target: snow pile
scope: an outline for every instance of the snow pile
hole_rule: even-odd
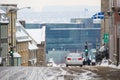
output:
[[[111,60],[103,59],[100,65],[101,66],[109,67],[114,68],[120,69],[120,65],[116,66],[115,63],[114,64]],[[111,62],[111,63],[110,64],[110,62]]]
[[[100,65],[103,66],[108,66],[109,64],[108,65],[108,60],[104,59],[103,59]]]
[[[85,73],[81,73],[80,77],[79,75],[80,80],[89,80],[96,79],[92,76],[96,76],[96,74],[90,71],[85,70],[84,69]]]

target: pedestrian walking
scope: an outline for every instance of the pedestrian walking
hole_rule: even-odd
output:
[[[88,57],[87,64],[90,65],[91,61]]]
[[[86,60],[84,58],[83,63],[83,65],[86,65]]]

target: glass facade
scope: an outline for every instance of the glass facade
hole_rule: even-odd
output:
[[[78,51],[82,52],[84,50],[85,42],[89,43],[88,44],[89,49],[96,48],[96,41],[98,40],[99,43],[100,41],[99,42],[100,38],[100,28],[84,28],[86,27],[82,24],[75,24],[69,23],[67,24],[46,24],[46,50],[48,51],[53,49],[58,50],[62,50],[74,52]]]
[[[49,23],[47,24],[35,24],[33,25],[32,23],[32,27],[30,24],[26,24],[26,28],[39,28],[44,25],[45,27],[46,25],[46,50],[47,52],[53,50],[61,50],[74,52],[78,51],[83,52],[84,50],[85,42],[89,43],[88,44],[88,48],[91,49],[96,48],[96,44],[100,43],[100,29],[101,31],[100,25],[101,27],[100,23],[98,24],[99,23],[95,24],[94,22],[91,26],[92,27],[84,25],[83,23],[78,23],[80,24],[76,23]]]
[[[61,50],[75,52],[77,51],[82,52],[84,51],[84,47],[86,42],[88,43],[88,48],[89,50],[95,48],[96,48],[97,44],[100,44],[100,36],[101,26],[100,28],[101,24],[99,23],[93,23],[93,20],[88,18],[88,19],[79,18],[77,19],[71,19],[71,23],[54,23],[38,24],[26,24],[26,28],[32,29],[35,28],[41,28],[42,26],[46,26],[46,50],[48,54],[48,51],[54,50],[58,51],[56,50]],[[77,21],[79,22],[81,23],[77,23]]]

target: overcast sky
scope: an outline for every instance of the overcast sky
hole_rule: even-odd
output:
[[[26,6],[30,6],[33,10],[37,11],[41,11],[44,7],[51,6],[83,6],[81,5],[86,6],[84,5],[91,6],[100,6],[100,1],[102,0],[0,0],[1,5],[2,4],[7,4],[5,3],[10,4],[17,4],[19,8],[26,7]]]
[[[18,18],[20,19],[37,21],[48,22],[52,21],[53,22],[66,22],[70,20],[70,19],[76,17],[74,18],[86,17],[90,17],[97,12],[100,11],[101,1],[102,0],[0,0],[0,4],[17,4],[18,8],[28,7],[28,6],[32,8],[30,9],[24,9],[19,11],[18,14]],[[50,12],[55,12],[53,13]]]

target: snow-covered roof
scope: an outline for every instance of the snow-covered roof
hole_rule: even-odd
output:
[[[30,41],[31,41],[31,38],[27,35],[23,29],[21,29],[21,25],[18,21],[16,24],[17,28],[16,35],[16,38],[17,42]]]
[[[30,41],[32,40],[28,37],[30,36],[28,36],[22,31],[17,31],[16,34],[16,38],[17,42]]]
[[[29,41],[29,49],[32,50],[38,49],[38,48],[34,43],[30,43]]]
[[[16,51],[15,53],[14,51],[13,56],[17,58],[22,56],[18,53]]]
[[[42,29],[26,29],[26,30],[29,34],[37,43],[37,44],[41,44],[42,41],[45,41],[45,27],[40,28]]]
[[[38,49],[37,45],[33,38],[29,35],[25,28],[18,22],[16,24],[17,28],[16,35],[16,40],[19,42],[30,41],[29,44],[29,50],[33,50]]]

